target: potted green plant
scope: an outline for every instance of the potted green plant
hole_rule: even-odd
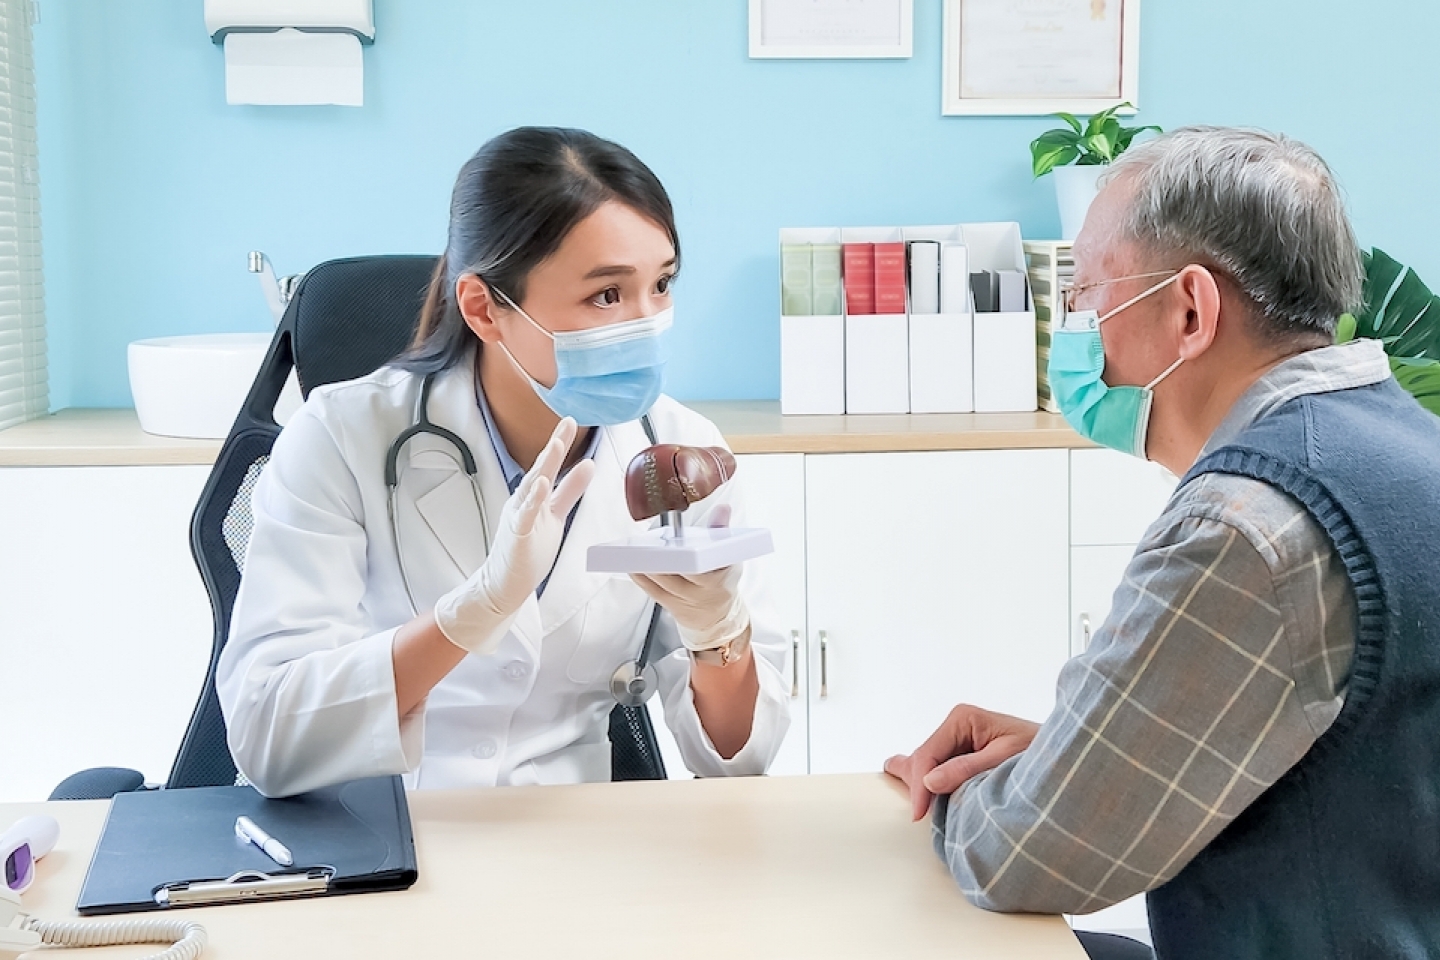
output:
[[[1382,343],[1397,381],[1431,412],[1440,415],[1440,297],[1432,293],[1412,270],[1377,248],[1364,255],[1366,274],[1363,291],[1364,307],[1355,315],[1342,315],[1337,326],[1336,343],[1359,338],[1379,339]]]
[[[1128,149],[1136,136],[1147,131],[1160,132],[1160,128],[1152,125],[1128,127],[1121,124],[1116,115],[1120,110],[1132,108],[1128,101],[1093,115],[1086,124],[1070,113],[1055,113],[1067,126],[1046,131],[1030,143],[1034,176],[1038,178],[1050,172],[1054,177],[1062,227],[1062,239],[1073,240],[1078,233],[1090,204],[1097,192],[1097,182],[1105,168]]]

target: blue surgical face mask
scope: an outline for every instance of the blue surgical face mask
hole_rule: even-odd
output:
[[[501,296],[517,312],[554,342],[557,377],[553,387],[545,387],[528,374],[502,342],[498,344],[549,408],[561,417],[572,417],[579,426],[609,426],[636,420],[649,411],[661,392],[665,356],[662,336],[673,324],[673,306],[651,316],[579,331],[553,332],[544,328],[508,297]]]
[[[1153,389],[1182,364],[1182,357],[1144,386],[1108,386],[1103,379],[1105,356],[1099,325],[1178,279],[1178,272],[1100,317],[1094,309],[1067,313],[1060,329],[1052,332],[1048,368],[1050,388],[1067,422],[1082,436],[1104,446],[1144,459],[1153,398]]]

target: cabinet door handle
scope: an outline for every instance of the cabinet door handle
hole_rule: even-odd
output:
[[[799,697],[799,679],[800,639],[800,631],[792,630],[792,684],[790,696],[793,700]]]
[[[1088,613],[1081,613],[1079,619],[1082,642],[1081,653],[1085,652],[1088,648],[1091,640],[1091,625]]]
[[[828,699],[828,639],[827,632],[822,630],[819,634],[820,656],[820,699]]]

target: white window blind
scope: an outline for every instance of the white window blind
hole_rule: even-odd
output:
[[[0,429],[48,413],[48,404],[36,133],[36,110],[32,40],[32,0],[0,0]]]

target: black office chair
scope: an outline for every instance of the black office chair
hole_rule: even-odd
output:
[[[191,548],[211,600],[214,626],[211,658],[204,685],[165,787],[176,788],[235,784],[237,778],[215,687],[216,667],[225,644],[251,528],[250,497],[280,429],[272,411],[293,368],[304,396],[316,387],[366,375],[404,351],[412,337],[437,258],[422,256],[378,256],[336,260],[317,265],[299,283],[240,413],[222,447],[191,519]],[[666,775],[647,708],[616,706],[609,717],[613,780],[664,779]],[[50,799],[97,799],[142,787],[141,774],[120,768],[92,768],[68,777],[51,794]]]

